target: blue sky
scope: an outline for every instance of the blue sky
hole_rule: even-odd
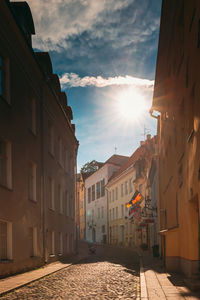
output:
[[[161,0],[27,0],[32,12],[36,31],[36,35],[33,40],[33,45],[35,49],[49,52],[52,60],[54,72],[58,74],[61,80],[62,86],[68,97],[68,103],[72,106],[76,128],[76,135],[80,144],[78,156],[78,170],[85,163],[94,159],[105,162],[115,151],[117,147],[116,154],[131,155],[138,146],[143,137],[144,126],[149,129],[152,135],[156,133],[156,121],[149,116],[148,111],[151,105],[157,50],[160,18]],[[129,111],[122,112],[128,98],[131,98],[134,105],[129,104]],[[142,101],[146,106],[142,112],[136,112]],[[126,119],[126,113],[130,115]]]

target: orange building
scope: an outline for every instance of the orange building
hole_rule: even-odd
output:
[[[85,238],[85,191],[84,176],[85,174],[80,173],[78,174],[77,175],[77,189],[76,214],[77,233],[79,239],[84,240]]]
[[[192,276],[200,271],[200,217],[199,213],[200,189],[200,157],[199,153],[200,145],[200,86],[198,83],[200,76],[200,4],[198,0],[163,0],[158,53],[157,61],[155,87],[151,115],[157,110],[160,114],[158,118],[159,162],[159,225],[161,254],[168,270],[182,270],[187,276]]]

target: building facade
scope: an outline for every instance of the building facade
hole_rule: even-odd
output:
[[[157,117],[158,122],[159,160],[159,225],[161,254],[168,270],[182,270],[186,275],[191,276],[197,274],[200,270],[200,158],[199,154],[200,132],[200,104],[199,100],[200,90],[197,83],[199,79],[200,49],[200,23],[199,19],[200,5],[198,0],[188,1],[171,0],[169,1],[163,0],[162,11],[158,52],[154,95],[152,107],[152,115],[155,116],[153,111],[157,111],[161,114]]]
[[[86,236],[86,228],[85,223],[86,225],[85,218],[86,218],[85,211],[85,196],[86,198],[85,191],[85,179],[90,175],[86,173],[79,173],[81,174],[77,174],[77,215],[77,221],[78,235],[79,239],[84,240],[85,240]]]
[[[155,148],[156,138],[151,138],[148,134],[147,140],[141,143],[141,145],[121,167],[110,179],[106,187],[108,194],[108,208],[109,216],[108,214],[109,230],[109,243],[127,247],[139,247],[143,244],[150,249],[153,244],[151,230],[152,225],[147,222],[155,223],[152,217],[151,207],[152,201],[150,201],[148,183],[148,176]],[[142,198],[136,210],[133,212],[131,207],[127,208],[126,204],[131,200],[136,191],[141,192]],[[147,206],[147,201],[148,203],[148,209]]]
[[[74,214],[75,198],[75,171],[78,143],[75,137],[75,128],[71,121],[73,117],[71,109],[67,104],[67,97],[61,90],[58,76],[53,74],[51,61],[48,53],[34,53],[31,44],[31,38],[34,33],[34,25],[30,9],[26,2],[11,2],[3,0],[0,4],[0,149],[0,276],[6,275],[26,270],[60,258],[74,251],[75,227]]]
[[[118,155],[114,155],[106,161],[102,167],[90,176],[85,180],[86,196],[86,240],[90,242],[104,243],[108,243],[108,215],[107,211],[108,207],[107,202],[107,197],[105,189],[105,185],[106,185],[109,179],[120,167],[128,158],[125,156]]]

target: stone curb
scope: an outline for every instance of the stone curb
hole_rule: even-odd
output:
[[[143,265],[142,255],[138,253],[138,255],[140,259],[140,284],[141,296],[141,300],[148,300],[149,298],[148,296],[146,283],[145,274],[144,270]]]
[[[5,295],[10,292],[16,290],[25,286],[31,283],[41,279],[47,276],[55,273],[61,270],[69,267],[73,265],[74,264],[76,264],[84,259],[88,257],[88,254],[87,256],[83,256],[72,262],[64,265],[63,266],[59,266],[53,270],[46,270],[45,274],[39,275],[32,279],[28,279],[23,282],[15,284],[14,283],[12,287],[5,288],[1,288],[1,283],[3,286],[3,282],[5,282],[9,280],[11,281],[13,279],[14,281],[14,277],[16,278],[22,276],[27,273],[32,272],[37,272],[40,268],[36,270],[29,271],[21,274],[11,276],[0,280],[0,297]],[[50,264],[45,267],[48,268],[52,267],[54,263]]]

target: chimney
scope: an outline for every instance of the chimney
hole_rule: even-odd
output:
[[[151,138],[151,134],[147,134],[147,140],[149,141]]]
[[[146,143],[144,141],[140,141],[140,146],[142,146]]]

